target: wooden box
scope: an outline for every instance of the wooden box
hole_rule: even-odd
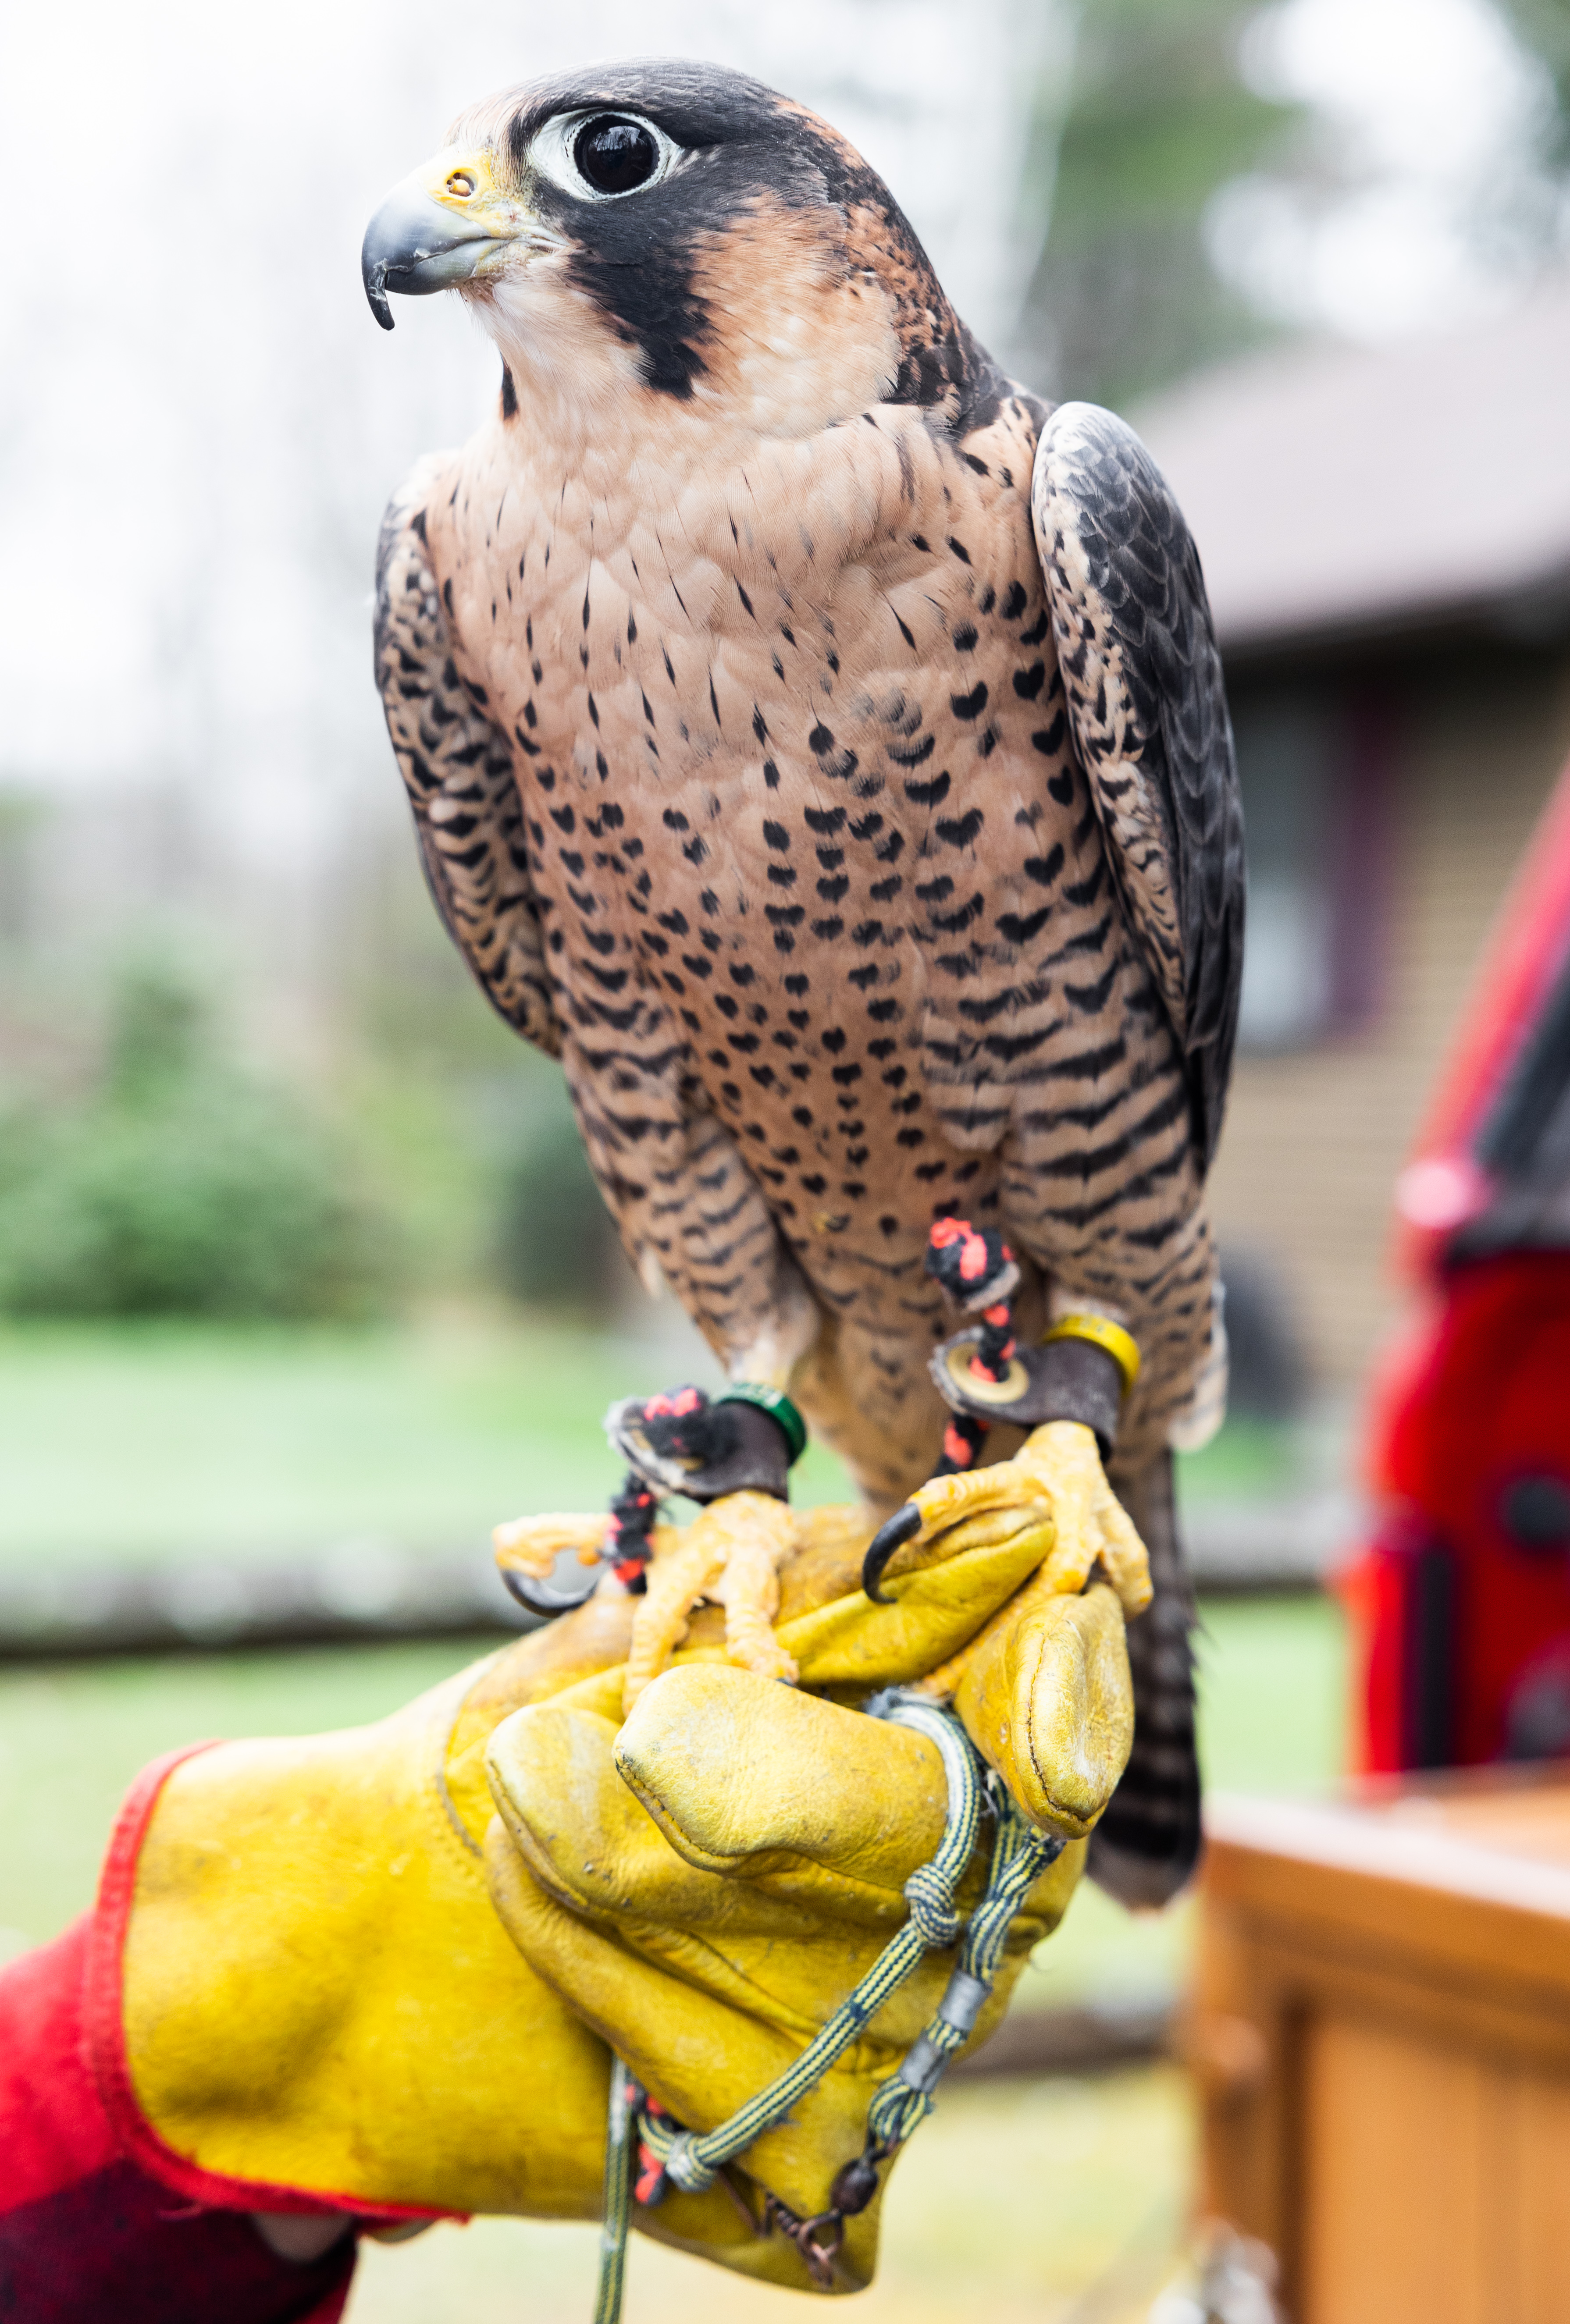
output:
[[[1570,1768],[1432,1777],[1367,1789],[1330,1805],[1219,1798],[1210,1806],[1199,1973],[1187,2045],[1204,2092],[1204,2209],[1274,2250],[1289,2324],[1565,2324],[1570,2318]]]

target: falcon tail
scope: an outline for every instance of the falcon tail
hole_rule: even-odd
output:
[[[1164,1451],[1137,1474],[1113,1480],[1148,1548],[1155,1596],[1148,1610],[1128,1627],[1128,1645],[1135,1701],[1135,1738],[1128,1766],[1090,1841],[1086,1870],[1100,1887],[1130,1908],[1164,1906],[1181,1890],[1197,1865],[1202,1845],[1191,1637],[1196,1615],[1177,1532],[1171,1453]]]

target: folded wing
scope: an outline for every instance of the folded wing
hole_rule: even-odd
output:
[[[1207,1168],[1219,1132],[1236,1029],[1242,960],[1243,844],[1241,804],[1223,678],[1198,555],[1178,505],[1141,438],[1113,413],[1086,403],[1067,403],[1051,413],[1041,432],[1033,470],[1032,512],[1076,748],[1101,820],[1121,898],[1161,994],[1185,1060],[1196,1153]]]
[[[530,1041],[554,1056],[562,1047],[529,868],[524,826],[508,740],[486,714],[482,692],[463,679],[455,665],[438,587],[426,547],[424,511],[441,464],[423,461],[390,504],[383,523],[377,566],[375,672],[394,752],[409,794],[429,885],[444,922],[484,992],[502,1017]]]

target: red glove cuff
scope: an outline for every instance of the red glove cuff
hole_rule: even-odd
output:
[[[0,1969],[0,2305],[32,2324],[336,2324],[346,2300],[356,2253],[352,2236],[315,2264],[301,2267],[277,2258],[242,2214],[252,2209],[322,2211],[319,2197],[221,2178],[185,2162],[157,2138],[137,2107],[126,2060],[121,2019],[121,1961],[140,1845],[163,1781],[189,1751],[178,1751],[143,1770],[121,1812],[105,1864],[97,1906],[57,1940]]]

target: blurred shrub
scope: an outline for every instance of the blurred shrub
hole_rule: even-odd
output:
[[[376,1208],[358,1188],[344,1147],[295,1095],[244,1074],[218,1054],[203,1002],[191,982],[170,967],[143,965],[125,975],[117,989],[103,1073],[88,1096],[69,1111],[26,1103],[0,1123],[0,1308],[17,1314],[92,1316],[182,1313],[236,1318],[353,1316],[384,1302],[395,1273],[392,1233]]]
[[[586,1319],[605,1316],[627,1278],[620,1246],[587,1167],[559,1065],[525,1044],[487,1005],[434,912],[405,826],[389,832],[380,853],[357,866],[361,882],[346,951],[346,991],[358,1053],[348,1100],[406,1231],[417,1292],[439,1298],[504,1294],[525,1302],[570,1305]]]
[[[568,1303],[598,1312],[611,1303],[624,1265],[618,1237],[592,1175],[563,1083],[559,1076],[531,1084],[531,1104],[519,1153],[502,1180],[496,1260],[503,1286],[522,1300]]]

